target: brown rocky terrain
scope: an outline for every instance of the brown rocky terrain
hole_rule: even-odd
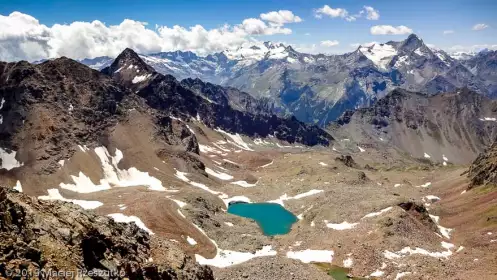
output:
[[[77,277],[89,276],[94,279],[214,279],[210,269],[195,263],[193,259],[186,255],[172,242],[151,236],[134,224],[115,223],[111,218],[99,216],[71,203],[55,201],[40,201],[2,186],[0,190],[0,268],[0,276],[9,279],[17,279],[29,275],[29,279],[73,279]],[[62,277],[57,277],[57,273],[61,273]]]

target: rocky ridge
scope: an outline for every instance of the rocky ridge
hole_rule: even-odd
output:
[[[353,111],[346,111],[330,128],[336,138],[349,138],[361,143],[393,146],[414,157],[440,162],[466,164],[470,162],[489,145],[493,142],[497,134],[497,103],[468,89],[464,89],[451,93],[446,93],[434,96],[397,89],[393,91],[369,108],[364,108]]]

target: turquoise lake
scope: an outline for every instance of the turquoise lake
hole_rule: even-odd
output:
[[[275,203],[235,203],[228,206],[228,213],[243,217],[252,219],[256,221],[264,234],[270,236],[287,234],[291,229],[292,224],[298,220],[296,216],[279,204]]]

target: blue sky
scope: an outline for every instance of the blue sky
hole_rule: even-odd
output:
[[[497,45],[497,19],[495,15],[497,10],[497,0],[482,0],[396,1],[391,0],[375,1],[365,1],[345,0],[337,1],[305,0],[252,0],[222,1],[218,0],[200,1],[118,1],[114,0],[104,1],[87,0],[59,1],[15,1],[3,0],[0,6],[0,15],[7,16],[15,10],[34,17],[42,24],[50,28],[53,24],[70,24],[76,21],[90,22],[97,19],[107,25],[119,25],[125,18],[148,23],[147,28],[152,29],[157,25],[170,27],[177,25],[188,27],[200,24],[207,30],[219,28],[225,24],[234,26],[249,18],[259,18],[260,14],[272,11],[289,10],[304,21],[296,23],[288,23],[283,26],[292,30],[291,34],[283,34],[256,36],[257,40],[280,41],[301,46],[319,45],[324,40],[339,41],[338,45],[326,49],[318,47],[318,51],[333,52],[343,52],[351,49],[351,44],[378,41],[401,40],[408,35],[371,35],[370,27],[377,25],[406,26],[428,43],[444,49],[455,48],[454,46],[469,47],[475,45]],[[368,20],[363,16],[353,21],[348,21],[341,17],[333,17],[325,15],[320,19],[315,17],[315,10],[325,5],[346,10],[350,16],[357,13],[369,5],[379,12],[379,20]],[[471,30],[477,24],[484,24],[489,27],[479,31]],[[444,31],[450,31],[454,33],[444,35]]]

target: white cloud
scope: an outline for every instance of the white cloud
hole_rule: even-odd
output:
[[[472,30],[477,31],[483,30],[489,27],[487,24],[483,23],[481,23],[474,25],[472,28]]]
[[[235,28],[240,28],[244,31],[249,35],[264,35],[285,34],[290,34],[292,33],[291,29],[285,28],[279,25],[266,25],[266,23],[259,19],[254,18],[251,18],[243,20],[242,24]]]
[[[378,25],[370,28],[370,31],[372,35],[402,35],[409,34],[413,33],[413,30],[406,26],[401,25],[401,26],[382,25]]]
[[[326,41],[321,41],[320,45],[327,47],[331,47],[339,45],[339,41],[335,40],[324,40]]]
[[[373,7],[369,6],[364,6],[364,8],[367,14],[366,17],[369,20],[378,20],[380,17],[379,11],[374,9]]]
[[[260,19],[254,18],[244,19],[242,23],[234,26],[227,25],[212,29],[206,29],[199,24],[191,27],[173,26],[156,26],[154,30],[148,28],[147,23],[126,19],[118,25],[107,25],[97,20],[90,22],[75,22],[67,24],[55,24],[50,27],[40,23],[35,17],[18,12],[14,12],[7,16],[0,15],[0,61],[34,60],[64,56],[70,57],[75,59],[90,58],[101,56],[115,56],[128,46],[140,53],[181,50],[189,50],[202,55],[228,49],[233,49],[245,44],[255,42],[258,35],[291,34],[292,30],[283,26],[283,24],[272,22],[268,24]],[[281,18],[288,20],[284,12]],[[298,20],[294,17],[294,23]]]
[[[312,35],[310,34],[312,33],[306,33],[303,35],[308,36]]]
[[[302,19],[298,16],[294,15],[292,11],[286,10],[281,10],[277,11],[273,11],[266,13],[259,14],[261,19],[277,25],[283,25],[289,23],[295,23],[302,22]]]
[[[351,22],[356,20],[366,14],[366,19],[371,20],[378,20],[380,17],[379,11],[370,6],[364,6],[362,10],[355,14],[350,15],[346,9],[340,8],[332,8],[328,5],[324,5],[324,6],[315,10],[314,13],[316,18],[321,18],[325,15],[334,18],[338,17],[343,18],[347,21]]]
[[[324,15],[334,18],[338,17],[345,18],[348,16],[348,11],[344,9],[340,8],[338,8],[334,9],[327,5],[325,5],[321,8],[319,8],[315,10],[315,16],[316,18],[320,18]]]
[[[456,32],[453,30],[444,30],[443,33],[445,35],[452,34]]]

